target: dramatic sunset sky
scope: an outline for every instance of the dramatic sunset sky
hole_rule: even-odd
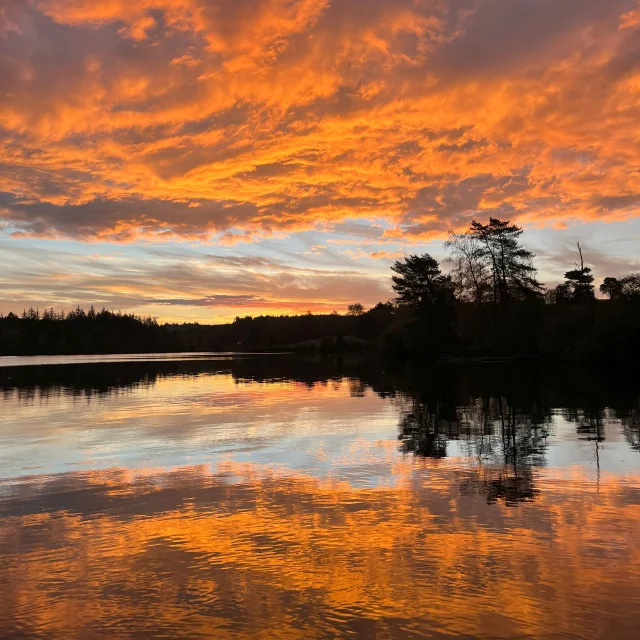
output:
[[[542,281],[554,285],[573,264],[574,242],[580,239],[599,279],[640,269],[640,0],[0,0],[0,312],[19,311],[31,305],[70,309],[77,304],[148,313],[165,320],[223,321],[240,314],[345,310],[351,301],[370,305],[390,298],[389,266],[396,257],[427,250],[440,259],[447,232],[491,215],[517,221],[526,229],[525,241],[536,253]]]

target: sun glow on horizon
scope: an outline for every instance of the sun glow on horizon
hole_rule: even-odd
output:
[[[575,234],[592,240],[593,259],[621,272],[635,268],[639,233],[628,231],[640,212],[640,73],[640,6],[636,0],[534,0],[522,4],[499,0],[381,0],[371,4],[358,0],[8,0],[0,9],[0,253],[10,268],[0,276],[0,304],[5,312],[33,305],[63,307],[94,303],[173,319],[217,321],[245,313],[342,312],[351,301],[373,304],[389,298],[388,267],[395,258],[442,241],[450,229],[463,229],[473,217],[510,219],[536,232],[534,247],[544,261],[561,263]],[[614,247],[592,232],[603,223],[612,230]]]

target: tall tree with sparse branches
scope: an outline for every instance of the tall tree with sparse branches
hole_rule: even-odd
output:
[[[579,303],[587,303],[595,300],[594,279],[591,268],[585,265],[582,248],[578,241],[577,246],[580,263],[575,265],[576,268],[565,273],[565,279],[571,290],[571,301]]]
[[[485,302],[490,299],[492,288],[492,278],[488,263],[485,259],[485,249],[477,238],[468,233],[462,233],[458,234],[451,232],[445,246],[451,255],[446,259],[452,266],[451,274],[457,297],[460,301],[475,302],[481,309]]]
[[[491,217],[488,224],[483,224],[473,220],[469,234],[481,247],[480,257],[484,260],[491,274],[491,296],[494,303],[500,303],[505,306],[512,300],[542,297],[544,287],[536,278],[537,271],[533,263],[534,253],[525,248],[520,244],[519,239],[523,232],[521,228],[507,221],[502,221]]]

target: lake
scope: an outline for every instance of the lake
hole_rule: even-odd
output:
[[[632,638],[640,627],[640,382],[635,375],[525,366],[443,365],[420,370],[353,357],[324,359],[274,355],[157,354],[150,356],[0,358],[0,637],[5,638],[581,638]]]

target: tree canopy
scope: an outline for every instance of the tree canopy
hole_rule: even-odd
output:
[[[605,278],[600,288],[601,293],[608,296],[612,300],[636,300],[640,299],[640,273],[633,273],[621,279],[610,277]]]
[[[478,243],[478,258],[484,262],[485,267],[491,274],[491,286],[493,302],[505,304],[512,300],[540,297],[543,293],[544,287],[536,278],[537,271],[533,264],[535,254],[521,245],[519,239],[523,232],[522,228],[507,221],[502,221],[495,218],[490,218],[488,224],[483,224],[473,220],[468,235]]]
[[[402,262],[397,260],[391,268],[396,275],[392,276],[393,288],[397,295],[397,303],[413,308],[419,308],[431,303],[435,303],[444,299],[450,294],[453,288],[450,276],[443,275],[437,260],[427,253],[421,256],[411,255]]]

